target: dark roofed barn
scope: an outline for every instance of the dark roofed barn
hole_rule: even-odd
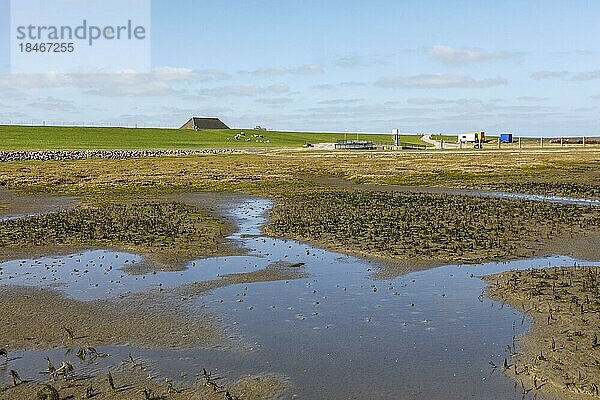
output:
[[[218,118],[209,118],[193,117],[183,125],[180,129],[208,130],[212,130],[231,129]]]

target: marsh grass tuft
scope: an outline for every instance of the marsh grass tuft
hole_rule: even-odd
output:
[[[313,242],[360,255],[413,260],[437,260],[445,262],[473,262],[531,256],[543,247],[546,242],[563,235],[572,236],[600,228],[600,213],[592,207],[501,199],[469,197],[439,194],[333,190],[317,192],[301,193],[281,198],[270,215],[271,219],[266,228],[268,234]]]
[[[535,323],[532,331],[523,338],[521,351],[515,356],[514,361],[524,366],[522,379],[528,379],[536,391],[547,383],[559,390],[564,390],[578,394],[583,398],[590,396],[597,396],[600,379],[599,363],[600,351],[597,334],[600,323],[600,268],[575,266],[562,268],[534,269],[523,271],[511,271],[486,277],[489,285],[489,294],[494,298],[504,298],[512,305],[533,316]]]
[[[187,260],[193,257],[201,257],[220,254],[228,252],[224,245],[224,237],[232,228],[228,223],[193,206],[175,202],[163,201],[125,201],[121,202],[111,201],[88,205],[54,213],[0,222],[0,251],[3,247],[5,251],[27,248],[48,248],[50,252],[55,248],[101,247],[108,248],[114,247],[148,256],[150,260],[159,264],[181,265]]]
[[[94,207],[85,207],[39,216],[35,216],[22,219],[0,222],[0,246],[17,245],[50,245],[77,244],[106,245],[121,244],[171,247],[179,240],[183,240],[202,235],[205,222],[209,222],[211,218],[201,214],[195,207],[175,203],[140,203],[136,204],[110,204]]]

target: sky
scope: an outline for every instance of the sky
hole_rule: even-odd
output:
[[[510,0],[458,0],[450,1],[348,0],[245,0],[241,1],[151,0],[151,70],[137,73],[129,70],[112,74],[69,75],[45,74],[10,74],[8,0],[0,0],[0,123],[77,124],[178,127],[192,116],[217,116],[232,127],[250,128],[258,125],[275,130],[374,132],[390,132],[393,127],[407,133],[510,132],[526,136],[555,136],[600,135],[600,44],[600,1]]]

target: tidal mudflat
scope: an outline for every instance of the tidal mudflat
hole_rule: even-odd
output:
[[[75,197],[63,196],[33,195],[25,195],[0,187],[0,221],[5,220],[13,219],[29,215],[33,215],[52,212],[67,209],[74,205],[76,201]]]
[[[463,399],[468,398],[552,398],[542,390],[517,384],[503,373],[503,364],[520,348],[519,337],[531,327],[531,319],[517,309],[485,296],[486,283],[480,276],[516,269],[570,266],[582,261],[560,256],[473,265],[450,265],[383,280],[374,279],[378,264],[299,242],[262,236],[261,231],[272,203],[267,200],[251,198],[224,206],[224,212],[239,228],[229,239],[248,250],[247,255],[207,258],[189,261],[181,271],[134,272],[140,256],[99,249],[65,256],[15,260],[0,264],[0,282],[8,307],[13,291],[24,291],[23,299],[36,300],[31,291],[58,298],[59,309],[47,309],[47,321],[52,321],[65,310],[101,305],[115,308],[136,303],[143,315],[156,317],[147,326],[139,319],[139,329],[128,335],[126,329],[121,329],[122,336],[93,334],[110,326],[126,326],[136,319],[108,312],[95,315],[105,322],[91,318],[85,330],[78,323],[78,311],[62,324],[53,322],[50,330],[23,330],[21,341],[12,332],[24,324],[45,324],[44,320],[32,319],[25,313],[10,313],[0,337],[14,337],[15,341],[6,348],[7,358],[0,368],[1,398],[26,399],[48,379],[48,357],[56,368],[67,362],[73,366],[73,383],[54,383],[62,395],[82,395],[91,383],[98,392],[97,398],[144,398],[143,390],[177,399],[176,389],[194,393],[205,385],[204,367],[222,388],[218,398],[225,398],[225,391],[241,398],[266,398],[270,397],[299,398]],[[239,377],[264,383],[253,390],[239,389]],[[123,387],[119,393],[111,389],[107,377],[108,370]],[[13,387],[12,369],[27,383]],[[194,324],[210,329],[203,339]],[[90,353],[90,346],[103,358]],[[165,333],[156,336],[154,328]]]

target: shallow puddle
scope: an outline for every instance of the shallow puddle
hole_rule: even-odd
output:
[[[515,337],[530,329],[530,320],[516,310],[483,296],[485,285],[479,276],[507,270],[572,265],[579,262],[567,257],[554,257],[467,266],[449,266],[413,273],[389,280],[377,281],[370,279],[377,266],[363,260],[292,241],[260,237],[260,227],[271,204],[265,200],[251,199],[234,205],[228,212],[241,229],[231,238],[251,251],[247,256],[212,258],[190,262],[184,271],[129,276],[122,268],[141,259],[136,256],[99,250],[71,256],[0,263],[2,284],[53,287],[71,297],[84,300],[112,297],[125,292],[169,288],[197,281],[216,279],[225,273],[254,271],[277,261],[303,264],[310,277],[296,280],[233,285],[217,289],[191,301],[190,307],[202,306],[203,310],[222,316],[225,323],[245,338],[249,352],[230,352],[217,349],[204,349],[152,351],[124,346],[98,347],[99,351],[112,355],[90,364],[79,362],[73,353],[66,355],[64,350],[11,352],[10,368],[0,366],[0,383],[9,384],[8,369],[18,369],[27,379],[43,379],[39,372],[45,369],[47,355],[58,364],[65,359],[76,361],[76,371],[94,373],[119,364],[131,353],[149,367],[151,374],[192,382],[203,367],[227,377],[268,372],[282,373],[292,382],[285,398],[336,399],[454,399],[477,398],[494,399],[521,398],[522,390],[503,375],[501,366]]]
[[[143,261],[140,256],[126,253],[103,250],[94,250],[67,256],[38,258],[34,260],[16,260],[0,263],[0,286],[6,285],[40,287],[48,287],[65,293],[68,297],[78,300],[95,300],[115,298],[120,295],[155,289],[168,289],[200,281],[219,279],[226,274],[252,272],[265,266],[258,264],[253,257],[235,256],[212,259],[197,260],[189,263],[184,271],[155,272],[143,274],[130,274],[126,272],[130,266],[135,271],[135,265]]]
[[[553,195],[542,195],[530,194],[516,193],[497,191],[484,191],[474,190],[475,195],[480,196],[499,198],[514,199],[554,203],[578,205],[600,206],[600,200],[595,199],[581,198]]]

